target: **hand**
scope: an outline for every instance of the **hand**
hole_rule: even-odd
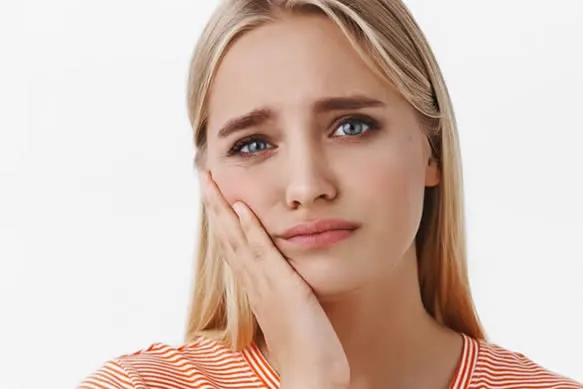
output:
[[[269,236],[255,215],[247,206],[240,202],[230,206],[209,173],[202,173],[200,178],[211,231],[220,243],[226,262],[247,293],[251,308],[262,331],[269,351],[277,364],[281,378],[282,387],[289,389],[314,387],[319,389],[348,387],[350,376],[349,365],[342,346],[333,327],[311,288],[293,268],[274,245]]]

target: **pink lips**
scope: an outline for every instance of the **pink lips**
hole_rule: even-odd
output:
[[[328,246],[347,238],[352,235],[359,226],[357,223],[336,219],[327,219],[298,225],[284,232],[280,237],[289,242],[308,248],[319,248]]]

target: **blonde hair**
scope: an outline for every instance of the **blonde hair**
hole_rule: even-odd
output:
[[[441,71],[423,34],[404,4],[399,0],[228,0],[221,3],[203,32],[192,58],[188,83],[188,109],[197,150],[196,163],[199,164],[206,147],[206,130],[209,90],[221,59],[232,43],[245,32],[275,20],[284,13],[318,13],[326,16],[338,25],[362,58],[380,75],[395,87],[418,113],[432,149],[432,157],[441,169],[441,181],[438,186],[426,189],[422,219],[416,238],[418,258],[418,273],[424,309],[440,323],[454,330],[478,339],[485,336],[473,304],[467,275],[462,174],[458,137],[452,105]],[[236,350],[241,350],[254,341],[259,329],[244,293],[219,256],[217,245],[208,232],[206,215],[203,207],[193,293],[188,320],[186,337],[187,343],[199,336],[208,336],[219,340]]]

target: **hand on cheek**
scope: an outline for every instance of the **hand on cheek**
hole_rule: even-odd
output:
[[[202,173],[200,179],[204,201],[210,226],[214,226],[213,232],[224,254],[223,258],[241,284],[247,295],[253,312],[279,367],[283,382],[290,382],[289,387],[306,387],[307,381],[299,382],[298,377],[308,377],[313,383],[340,382],[348,384],[349,365],[341,343],[331,323],[310,287],[295,271],[272,243],[268,235],[252,211],[243,204],[237,202],[236,207],[230,207],[216,183],[209,174]],[[309,349],[313,349],[308,355],[304,352]]]

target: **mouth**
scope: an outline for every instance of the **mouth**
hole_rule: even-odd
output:
[[[352,236],[360,226],[359,224],[343,220],[333,219],[327,219],[298,225],[288,230],[279,237],[288,244],[291,244],[297,247],[308,248],[312,249],[329,247]]]
[[[308,248],[321,248],[332,245],[345,239],[349,237],[353,234],[355,230],[330,230],[319,233],[303,235],[298,235],[288,239],[285,241]]]

